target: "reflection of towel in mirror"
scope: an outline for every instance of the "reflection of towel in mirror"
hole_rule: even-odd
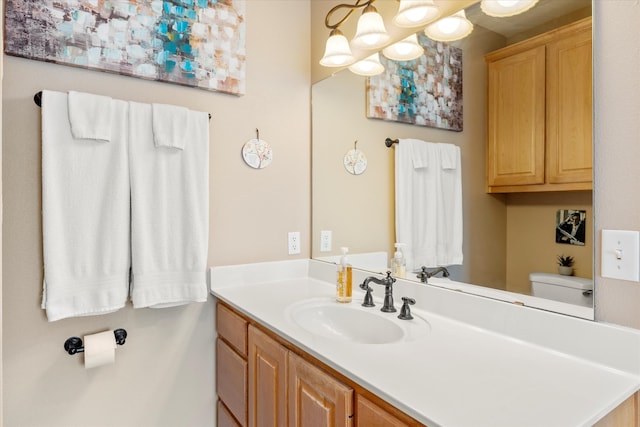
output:
[[[407,269],[416,269],[422,266],[432,267],[463,264],[462,241],[463,232],[460,148],[452,144],[430,143],[413,139],[402,139],[395,150],[396,231],[396,241],[405,244],[405,255],[407,259]]]

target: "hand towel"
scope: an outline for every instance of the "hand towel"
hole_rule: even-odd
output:
[[[178,106],[153,103],[152,108],[153,134],[155,147],[167,147],[180,149],[184,149],[187,130],[187,123],[189,110],[183,107]]]
[[[111,140],[112,108],[112,99],[109,97],[80,92],[69,91],[68,96],[68,102],[69,120],[73,137],[77,139],[87,139],[107,142]]]
[[[131,296],[134,307],[158,307],[206,301],[208,294],[206,283],[206,268],[208,245],[208,210],[209,124],[207,112],[188,111],[184,150],[156,149],[154,142],[152,105],[130,102],[130,163],[132,228],[131,232],[132,260],[132,285]]]
[[[463,231],[462,214],[461,171],[459,167],[451,169],[451,164],[460,165],[460,148],[450,144],[440,144],[411,139],[402,139],[396,148],[395,156],[396,224],[396,241],[405,244],[405,253],[408,271],[418,269],[422,266],[432,267],[462,264],[462,235]],[[428,167],[415,167],[416,159]]]
[[[42,91],[42,202],[44,274],[44,291],[42,305],[50,321],[71,317],[109,313],[124,306],[128,297],[130,260],[129,243],[129,182],[127,136],[128,104],[122,101],[111,101],[112,119],[110,126],[111,142],[107,144],[101,142],[74,139],[70,128],[67,93]]]

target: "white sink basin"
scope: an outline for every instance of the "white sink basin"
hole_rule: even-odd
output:
[[[381,304],[379,303],[374,307],[363,307],[356,301],[349,303],[339,303],[329,298],[318,298],[303,301],[293,304],[287,308],[286,316],[294,323],[312,334],[335,340],[365,344],[383,344],[413,340],[429,332],[431,327],[426,320],[413,313],[413,320],[404,320],[398,319],[399,310],[395,313],[384,313],[380,311]]]

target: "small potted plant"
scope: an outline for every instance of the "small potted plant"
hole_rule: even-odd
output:
[[[573,269],[572,267],[574,263],[574,259],[572,256],[558,255],[557,259],[558,261],[558,270],[559,274],[569,276],[573,275]]]

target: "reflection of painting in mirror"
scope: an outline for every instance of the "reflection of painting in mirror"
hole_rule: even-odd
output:
[[[418,42],[424,47],[425,53],[417,59],[408,61],[394,61],[381,57],[381,62],[385,68],[385,72],[367,79],[367,117],[413,124],[462,132],[463,123],[462,100],[462,49],[444,43],[433,41],[419,33]]]
[[[556,243],[585,246],[586,224],[586,210],[573,210],[559,209],[556,214]]]

